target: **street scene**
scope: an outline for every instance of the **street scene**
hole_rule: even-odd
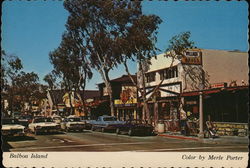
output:
[[[4,1],[2,20],[3,25],[1,59],[1,117],[2,149],[3,153],[14,152],[165,152],[248,152],[249,137],[248,115],[249,107],[248,26],[248,6],[245,1],[225,2],[194,2],[132,1],[128,0],[120,1],[111,0],[103,1],[81,0],[69,0],[65,1]]]
[[[188,151],[193,152],[247,152],[248,148],[247,144],[248,142],[246,138],[242,138],[237,140],[234,138],[229,139],[225,139],[222,141],[211,142],[207,141],[206,143],[197,141],[196,139],[192,139],[186,140],[184,139],[170,138],[158,136],[134,136],[118,135],[114,133],[105,133],[88,131],[84,131],[83,133],[74,132],[70,133],[66,133],[50,134],[35,136],[29,133],[27,137],[18,138],[7,140],[8,144],[4,143],[3,150],[7,152],[24,152],[22,151],[28,152],[37,151],[41,152],[44,151],[48,152],[57,151],[65,151],[103,152],[105,151],[116,152],[120,151],[133,152],[184,152]]]

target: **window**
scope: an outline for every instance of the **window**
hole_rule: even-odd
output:
[[[147,73],[146,76],[146,81],[147,83],[155,81],[155,77],[156,73],[154,72],[149,72],[151,73]]]
[[[173,78],[178,77],[178,71],[177,66],[176,66],[162,70],[158,72],[160,75],[160,79],[161,81],[164,77],[164,79],[169,79]]]

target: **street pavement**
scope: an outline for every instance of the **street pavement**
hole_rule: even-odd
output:
[[[17,152],[21,151],[25,152],[38,151],[54,151],[58,152],[62,151],[87,152],[96,152],[100,151],[102,152],[106,151],[110,152],[121,151],[148,152],[172,152],[176,151],[189,152],[248,152],[248,137],[231,137],[227,138],[207,139],[202,141],[196,140],[193,138],[185,139],[172,136],[173,137],[155,135],[153,136],[138,136],[118,135],[114,133],[106,133],[91,131],[87,130],[83,132],[65,132],[54,134],[45,134],[39,135],[29,134],[25,137],[16,137],[7,139],[3,138],[3,144],[2,149],[6,152]]]

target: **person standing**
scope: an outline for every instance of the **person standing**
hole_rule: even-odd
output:
[[[186,135],[186,127],[187,115],[183,108],[183,106],[181,103],[180,108],[180,119],[181,129],[181,133],[182,135]]]

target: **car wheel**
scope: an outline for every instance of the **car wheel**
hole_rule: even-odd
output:
[[[95,131],[95,127],[93,125],[91,128],[91,131]]]
[[[101,128],[101,132],[105,132],[105,128]]]
[[[116,130],[116,134],[120,134],[120,129],[118,127]]]
[[[133,133],[132,129],[129,129],[128,134],[130,136],[134,135],[133,134]]]

